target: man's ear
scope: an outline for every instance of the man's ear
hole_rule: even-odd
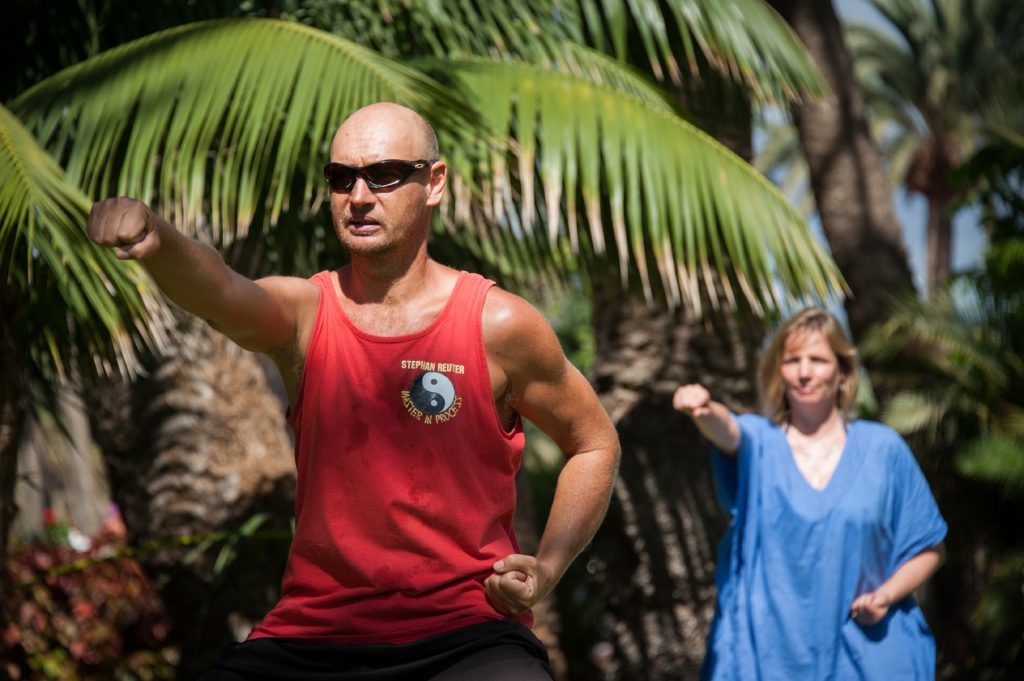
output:
[[[428,183],[428,192],[427,205],[431,207],[437,206],[442,199],[447,180],[447,167],[445,163],[439,160],[431,165],[430,172],[430,177]]]

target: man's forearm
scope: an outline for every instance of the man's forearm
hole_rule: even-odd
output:
[[[250,350],[264,352],[288,342],[294,338],[293,325],[267,290],[229,268],[215,249],[186,237],[157,215],[160,244],[159,250],[140,260],[162,291],[177,305],[203,319],[240,345]]]
[[[225,314],[224,296],[231,286],[231,278],[239,276],[228,268],[219,254],[213,248],[186,237],[161,217],[157,216],[161,245],[157,252],[141,261],[158,286],[175,304],[200,317],[215,323],[222,321]]]
[[[556,582],[597,531],[606,513],[611,494],[618,458],[618,449],[610,447],[577,454],[569,458],[559,476],[554,498],[547,523],[539,545],[537,558],[545,567]]]

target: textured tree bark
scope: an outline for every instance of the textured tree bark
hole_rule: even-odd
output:
[[[951,274],[952,266],[952,222],[946,210],[951,199],[946,196],[928,196],[928,218],[926,235],[927,243],[927,278],[926,282],[929,295],[941,287]]]
[[[58,408],[60,420],[67,440],[68,466],[69,474],[65,490],[71,524],[85,534],[91,536],[99,532],[108,509],[109,500],[105,486],[105,471],[94,450],[90,427],[78,386],[80,381],[62,383]]]
[[[178,678],[195,678],[210,667],[226,644],[246,634],[276,600],[287,547],[287,530],[294,508],[294,470],[292,450],[284,420],[284,404],[270,391],[266,372],[258,356],[243,350],[196,318],[181,313],[170,355],[151,360],[147,376],[130,385],[108,385],[90,402],[93,430],[107,461],[113,499],[120,505],[132,545],[143,547],[154,542],[167,548],[142,551],[138,557],[158,585],[175,627],[173,635],[183,651]],[[175,538],[235,529],[259,512],[268,512],[273,519],[260,529],[280,530],[283,540],[241,542],[239,556],[223,570],[214,568],[220,543],[192,563],[184,560],[193,547],[176,546]]]
[[[741,412],[755,408],[755,360],[765,329],[748,314],[733,311],[713,313],[709,304],[702,320],[686,310],[647,305],[634,290],[622,292],[611,277],[594,274],[594,319],[596,350],[594,377],[600,398],[616,424],[623,447],[622,461],[607,519],[595,540],[596,578],[606,602],[605,627],[616,652],[604,670],[594,670],[589,678],[656,681],[697,678],[715,603],[714,573],[716,549],[727,520],[714,499],[708,447],[688,418],[671,409],[672,394],[680,384],[702,382],[718,400]],[[731,83],[709,76],[678,89],[675,95],[707,132],[741,156],[751,158],[751,106],[744,93]],[[717,294],[707,292],[708,302]]]
[[[870,133],[862,94],[853,73],[852,62],[832,2],[817,0],[770,0],[770,4],[789,22],[823,73],[833,93],[827,101],[796,104],[791,107],[803,151],[809,167],[811,184],[823,228],[835,260],[853,292],[845,305],[854,340],[860,340],[870,326],[887,318],[892,295],[915,292],[899,224],[892,206],[892,188],[883,167],[881,154]]]
[[[4,371],[0,379],[0,603],[6,602],[9,586],[6,567],[12,527],[18,510],[15,498],[15,489],[18,473],[18,448],[25,418],[25,414],[15,387],[13,369],[4,358]],[[4,624],[5,616],[0,611],[0,625]],[[11,356],[4,352],[5,358]]]
[[[607,601],[606,624],[616,655],[607,669],[589,678],[654,681],[696,678],[703,659],[706,637],[713,613],[715,552],[727,519],[714,500],[707,445],[689,419],[670,408],[674,389],[685,382],[703,382],[717,398],[736,410],[749,410],[754,405],[754,359],[762,332],[757,325],[745,325],[730,314],[717,318],[713,329],[684,312],[649,307],[635,296],[607,289],[596,293],[595,318],[597,349],[595,376],[602,402],[616,423],[623,446],[622,463],[609,514],[594,543],[598,582]]]

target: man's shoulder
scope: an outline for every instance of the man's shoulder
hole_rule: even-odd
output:
[[[520,296],[492,285],[484,301],[482,320],[482,332],[485,348],[489,356],[499,363],[506,371],[514,374],[526,371],[530,373],[544,372],[555,373],[561,370],[565,359],[557,337],[548,321],[536,307]]]
[[[302,306],[311,305],[315,307],[319,300],[320,288],[316,282],[316,278],[327,274],[321,273],[310,278],[275,275],[261,278],[255,281],[259,286],[272,295],[287,304]]]
[[[484,336],[497,340],[521,338],[522,334],[549,327],[548,322],[536,307],[520,296],[494,285],[488,289],[483,305],[482,318]]]

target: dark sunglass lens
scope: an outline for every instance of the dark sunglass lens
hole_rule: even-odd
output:
[[[388,187],[399,183],[405,179],[411,172],[411,168],[402,163],[392,162],[381,162],[371,165],[365,169],[365,177],[374,185],[378,187]]]
[[[330,164],[325,169],[325,175],[332,190],[337,191],[346,191],[352,188],[355,177],[354,172],[348,167],[341,164]]]

